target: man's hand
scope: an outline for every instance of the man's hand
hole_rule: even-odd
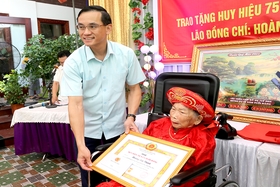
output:
[[[84,147],[78,148],[78,156],[77,161],[79,165],[80,165],[82,169],[89,171],[92,171],[92,167],[91,169],[92,163],[91,158],[91,154],[89,150],[86,146],[82,146]]]
[[[58,103],[59,105],[59,101],[57,96],[53,95],[52,98],[52,104]]]
[[[138,128],[135,124],[134,122],[134,118],[132,117],[128,117],[125,122],[124,124],[125,128],[125,134],[128,134],[130,131],[139,132]]]

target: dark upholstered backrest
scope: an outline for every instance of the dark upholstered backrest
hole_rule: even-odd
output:
[[[166,72],[159,75],[156,80],[154,96],[154,106],[153,113],[165,114],[169,114],[171,108],[171,104],[169,102],[166,97],[166,92],[172,87],[182,87],[188,89],[201,95],[213,108],[215,110],[217,102],[220,84],[220,81],[218,77],[212,74],[206,73],[192,73],[172,72]]]

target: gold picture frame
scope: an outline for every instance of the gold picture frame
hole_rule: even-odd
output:
[[[224,112],[233,116],[233,120],[249,123],[253,122],[280,125],[280,86],[276,84],[280,83],[280,38],[271,38],[269,39],[260,39],[213,43],[195,45],[193,51],[191,68],[190,72],[198,72],[211,73],[217,75],[220,79],[220,86],[219,97],[216,109],[216,112]]]
[[[193,148],[170,142],[142,134],[133,132],[128,133],[130,134],[124,134],[93,162],[92,168],[102,174],[118,182],[127,187],[158,186],[164,186],[168,183],[170,178],[178,173],[193,153],[195,149]]]

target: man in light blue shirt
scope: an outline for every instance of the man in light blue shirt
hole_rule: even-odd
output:
[[[77,27],[80,37],[84,43],[84,45],[72,53],[65,62],[64,67],[64,74],[61,86],[61,95],[68,96],[69,104],[68,108],[70,124],[75,137],[77,150],[77,161],[81,169],[82,186],[87,187],[87,171],[92,171],[91,166],[92,163],[90,157],[96,146],[105,143],[114,142],[121,134],[130,132],[130,130],[138,132],[138,130],[134,123],[136,113],[140,104],[141,98],[141,91],[139,83],[145,80],[145,76],[133,50],[120,44],[113,42],[107,40],[107,35],[111,32],[112,28],[111,20],[110,16],[104,8],[99,6],[90,6],[81,10],[77,19],[78,23]],[[129,89],[127,102],[128,110],[128,115],[126,111],[125,84],[127,84]],[[95,175],[91,185],[94,186],[99,183],[99,176]]]

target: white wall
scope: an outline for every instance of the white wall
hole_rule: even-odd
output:
[[[38,34],[38,29],[37,18],[53,19],[58,20],[69,21],[69,26],[70,34],[76,33],[75,32],[75,25],[74,12],[72,7],[68,7],[56,5],[47,4],[43,3],[38,3],[34,1],[22,0],[1,0],[0,3],[0,12],[9,14],[10,17],[15,17],[30,18],[31,20],[32,31],[32,35],[34,35]],[[76,8],[75,10],[75,14],[76,16],[81,9]]]
[[[38,35],[38,29],[37,18],[51,19],[58,20],[69,21],[69,30],[70,34],[76,33],[75,24],[76,16],[81,9],[75,9],[75,15],[72,7],[68,7],[56,5],[47,4],[43,3],[38,3],[34,1],[22,0],[0,0],[0,13],[4,13],[9,14],[10,17],[31,18],[31,23],[32,35]],[[19,51],[22,55],[24,45],[26,42],[25,34],[25,30],[24,26],[20,25],[8,25],[11,29],[12,43]],[[0,24],[0,28],[1,26],[5,27],[9,24]],[[17,67],[21,69],[21,66]]]
[[[41,18],[58,20],[69,21],[69,26],[70,34],[75,33],[75,25],[76,25],[75,21],[78,13],[81,9],[75,8],[75,14],[72,7],[68,7],[56,5],[47,4],[43,3],[38,3],[34,1],[22,0],[0,0],[0,12],[9,14],[12,17],[16,17],[31,18],[32,36],[38,34],[38,29],[37,18]],[[157,4],[157,0],[153,0],[151,9],[152,9],[154,18],[154,43],[158,46],[158,19]],[[165,65],[164,71],[186,71],[188,72],[190,68],[190,64],[188,62],[184,63],[177,63],[179,64],[174,63]],[[16,47],[21,48],[20,45]]]

